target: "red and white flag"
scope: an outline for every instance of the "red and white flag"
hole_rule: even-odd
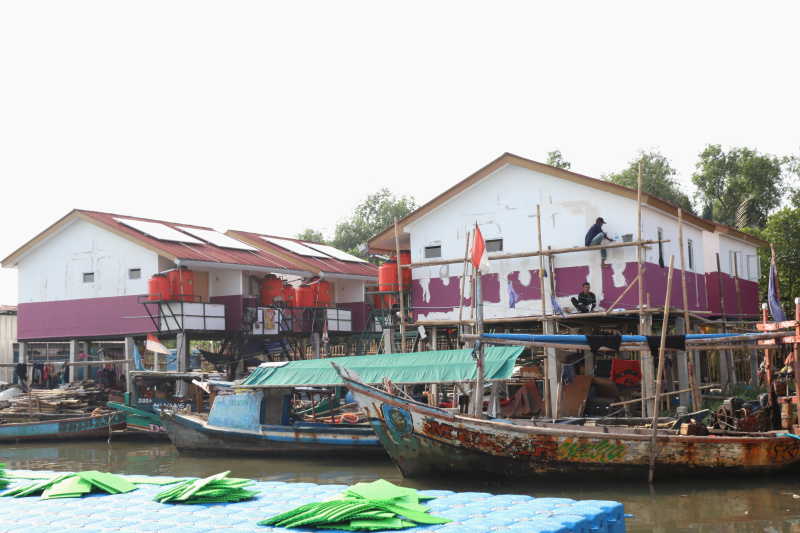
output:
[[[148,333],[146,344],[146,349],[153,352],[168,355],[172,354],[152,333]]]
[[[324,344],[328,344],[329,340],[327,328],[327,321],[326,321],[323,326],[322,339]]]
[[[471,250],[471,261],[476,270],[484,274],[492,271],[488,261],[488,256],[487,256],[485,243],[477,223],[476,224],[475,233],[473,243]]]

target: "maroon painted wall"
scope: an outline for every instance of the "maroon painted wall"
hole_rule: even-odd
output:
[[[369,316],[369,306],[364,302],[351,302],[347,303],[338,303],[334,305],[339,308],[352,310],[352,332],[363,332],[365,329],[366,323]]]
[[[756,281],[738,280],[739,294],[737,301],[736,281],[732,276],[722,273],[722,287],[724,299],[724,306],[726,317],[739,316],[739,299],[741,303],[742,316],[759,318],[761,314],[758,285]],[[718,272],[706,273],[707,296],[710,310],[716,315],[720,315],[722,308],[720,303],[719,276]]]
[[[138,302],[138,297],[134,295],[102,298],[69,300],[51,302],[23,303],[18,305],[17,339],[21,340],[36,339],[73,339],[100,336],[116,336],[137,335],[156,330],[143,305]]]
[[[258,306],[258,300],[254,298],[244,298],[243,295],[231,295],[227,296],[217,296],[208,298],[210,303],[225,305],[225,330],[234,331],[241,329],[243,312],[245,307],[254,307]]]

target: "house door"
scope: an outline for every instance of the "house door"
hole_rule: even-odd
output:
[[[200,301],[205,302],[209,302],[208,272],[194,271],[194,295],[200,297]]]

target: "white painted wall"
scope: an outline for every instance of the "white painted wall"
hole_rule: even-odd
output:
[[[365,285],[367,282],[358,280],[336,279],[328,279],[332,285],[332,292],[335,296],[335,303],[343,303],[364,302]]]
[[[600,215],[607,221],[603,229],[612,238],[616,235],[630,234],[637,239],[637,202],[633,200],[535,171],[511,165],[507,165],[404,228],[410,235],[410,246],[413,262],[423,261],[426,246],[442,246],[442,259],[464,258],[467,231],[473,232],[477,220],[485,240],[503,238],[503,253],[531,252],[538,249],[536,210],[539,203],[541,214],[542,247],[557,249],[584,246],[585,233]],[[530,311],[541,312],[541,300],[520,301],[515,309],[508,309],[508,295],[503,282],[512,272],[519,271],[521,284],[538,284],[539,257],[491,261],[492,270],[501,278],[500,303],[485,309],[485,318],[530,315]],[[643,209],[643,239],[656,239],[658,226],[664,228],[664,236],[674,241],[665,245],[665,264],[669,263],[669,254],[674,253],[679,268],[678,221],[652,209]],[[603,299],[600,251],[586,251],[554,256],[555,268],[589,265],[588,280],[598,298]],[[432,278],[439,277],[447,285],[463,274],[462,263],[456,264],[414,269],[414,277],[423,288],[423,302],[415,302],[419,309],[430,303],[429,284]],[[614,271],[613,284],[622,288],[631,282],[623,273],[626,264],[638,260],[635,246],[608,250],[608,263]],[[684,239],[692,238],[695,243],[697,263],[694,270],[703,273],[701,229],[684,224]],[[453,319],[454,313],[425,313],[425,319]],[[648,260],[658,262],[658,250],[655,246]],[[561,305],[569,305],[569,296],[558,300]],[[549,295],[545,304],[550,309]]]
[[[244,277],[241,270],[229,269],[209,269],[209,297],[237,295],[243,294],[244,281]]]
[[[708,272],[716,272],[716,254],[719,253],[720,269],[722,273],[734,276],[733,255],[734,251],[738,266],[738,272],[740,279],[758,281],[763,272],[768,272],[769,264],[758,268],[757,252],[758,248],[754,245],[722,233],[713,233],[705,236],[704,254],[708,265]]]
[[[19,261],[19,303],[26,303],[147,294],[148,279],[160,269],[158,255],[86,221],[75,219],[58,233],[40,245]],[[141,279],[129,280],[129,269],[141,269]],[[83,283],[83,273],[94,272],[94,283]]]
[[[13,346],[16,341],[17,329],[17,314],[9,315],[4,314],[0,316],[0,363],[8,364],[13,363]],[[0,367],[0,381],[8,383],[13,382],[14,367]]]
[[[674,255],[674,269],[680,269],[681,263],[679,240],[680,234],[677,216],[673,217],[647,206],[643,206],[642,215],[643,239],[657,239],[659,227],[662,231],[662,238],[671,241],[662,244],[664,266],[668,268],[670,255]],[[707,232],[689,224],[684,220],[683,228],[684,250],[684,262],[687,272],[694,272],[701,275],[706,273],[703,248],[704,236]],[[644,261],[657,264],[659,257],[658,245],[652,245],[651,249],[644,251]],[[689,268],[688,252],[688,240],[692,240],[694,262],[693,268]],[[636,250],[632,247],[634,260],[636,260]]]

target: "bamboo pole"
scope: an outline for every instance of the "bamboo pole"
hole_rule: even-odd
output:
[[[687,334],[690,330],[690,318],[687,287],[686,280],[686,273],[684,261],[683,219],[683,210],[679,208],[678,211],[679,233],[682,291],[684,311],[685,331]],[[687,350],[685,355],[686,359],[686,368],[689,374],[689,383],[691,391],[693,407],[694,411],[699,411],[701,404],[699,394],[699,389],[697,389],[696,379],[694,365],[694,355],[692,350]]]
[[[541,224],[540,205],[537,203],[537,225],[538,241],[539,263],[539,282],[541,301],[542,323],[542,327],[543,333],[547,326],[546,317],[546,308],[543,281],[543,264],[541,230]],[[548,372],[545,377],[544,383],[545,395],[548,406],[551,403],[550,386],[550,377]],[[555,412],[557,418],[559,411],[558,401],[559,401],[560,386],[557,386],[557,393],[555,411],[550,407],[545,409],[546,414]],[[546,369],[549,370],[549,365]],[[556,365],[556,370],[559,368]]]
[[[642,275],[646,272],[646,268],[643,268],[639,274],[629,285],[611,306],[603,314],[606,316],[612,311],[617,304],[627,293],[636,283],[640,281]]]
[[[664,362],[666,357],[665,346],[667,332],[668,328],[669,306],[673,273],[674,255],[670,257],[667,290],[665,300],[665,311],[662,323],[662,328],[659,355],[659,363],[656,378],[654,405],[654,414],[652,427],[653,431],[650,454],[649,483],[653,482],[656,452],[657,425],[660,398],[661,378],[664,367]]]
[[[626,242],[622,242],[589,246],[577,246],[569,248],[555,249],[549,249],[541,253],[548,256],[565,254],[569,253],[587,251],[594,251],[600,249],[608,249],[638,246],[647,247],[648,245],[671,242],[670,239],[650,240]],[[523,258],[535,257],[541,254],[538,251],[532,252],[506,253],[499,253],[487,254],[488,260],[499,260]],[[429,266],[439,266],[459,263],[461,259],[458,258],[454,259],[438,259],[413,263],[409,264],[410,268],[419,268]]]
[[[462,319],[463,299],[463,294],[465,286],[467,275],[467,269],[468,257],[470,238],[470,231],[468,230],[466,234],[466,241],[464,258],[463,263],[463,270],[461,284],[459,303],[458,326],[458,333],[461,334]]]
[[[735,287],[737,302],[738,318],[740,322],[742,319],[742,312],[740,295],[739,284],[738,267],[738,263],[737,254],[741,252],[734,252],[734,273]]]
[[[679,390],[668,392],[663,393],[662,395],[663,397],[676,395],[682,393],[689,392],[693,389],[689,388],[687,389]],[[639,401],[639,399],[633,399],[635,400],[630,400],[613,403],[608,406],[610,407],[616,407],[629,404],[634,403]],[[698,388],[701,390],[709,389],[718,387],[717,383],[700,387]],[[654,397],[643,398],[646,400],[651,400],[656,398]]]
[[[637,200],[637,220],[638,238],[637,255],[638,267],[637,271],[641,277],[642,271],[643,257],[641,241],[642,241],[642,164],[640,161],[638,169]],[[640,334],[644,334],[644,318],[642,314],[643,308],[644,291],[643,284],[639,282],[639,330]]]
[[[400,250],[398,224],[397,216],[394,219],[394,225],[396,248],[398,271],[398,279],[400,307],[401,346],[401,353],[406,353],[406,347],[405,316],[404,301],[401,257]]]

